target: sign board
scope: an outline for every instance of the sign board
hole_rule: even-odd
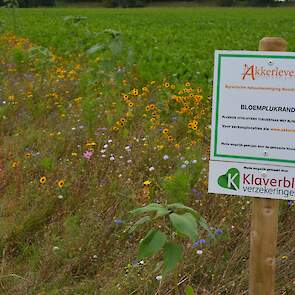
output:
[[[209,192],[215,193],[281,199],[295,200],[295,66],[295,53],[254,51],[215,51],[213,102],[211,136],[211,145],[209,179]],[[249,181],[252,176],[254,180]]]
[[[268,198],[290,200],[295,200],[295,167],[290,167],[265,165],[246,163],[230,162],[210,161],[209,190],[210,193],[226,194],[244,196],[260,197],[264,198],[267,196]]]
[[[232,161],[255,163],[264,163],[280,165],[295,166],[295,54],[283,52],[215,51],[213,106],[211,148],[211,160]]]

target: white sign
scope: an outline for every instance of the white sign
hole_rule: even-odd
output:
[[[215,56],[213,104],[211,148],[211,160],[230,161],[291,166],[295,166],[295,53],[280,52],[216,51]]]
[[[211,193],[258,197],[289,200],[295,200],[295,167],[291,167],[275,166],[232,162],[210,161],[209,174],[209,192]]]

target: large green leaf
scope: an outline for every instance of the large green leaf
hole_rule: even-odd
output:
[[[171,271],[176,267],[177,263],[181,261],[183,257],[182,254],[182,248],[181,246],[171,242],[167,243],[166,243],[164,247],[164,272],[165,274],[170,272]]]
[[[195,242],[197,239],[197,225],[195,217],[190,213],[186,213],[181,215],[176,213],[169,214],[170,220],[173,226],[178,232],[187,236],[191,239],[192,242]]]
[[[167,236],[162,232],[155,229],[151,229],[140,243],[139,248],[139,254],[140,258],[143,258],[152,256],[158,252],[159,252],[166,242],[167,238]]]
[[[96,53],[96,52],[101,50],[105,48],[105,46],[101,44],[96,44],[90,48],[86,51],[86,55],[87,53],[88,55]]]
[[[197,217],[199,216],[197,212],[193,209],[189,207],[184,205],[181,203],[172,203],[174,204],[170,204],[166,207],[169,209],[175,210],[176,209],[182,209],[188,211],[193,214],[193,215]]]
[[[162,216],[163,216],[170,213],[170,211],[162,205],[157,203],[152,203],[146,206],[141,208],[137,208],[131,211],[132,214],[135,214],[144,213],[156,211],[157,213],[157,217]]]
[[[150,216],[146,216],[144,217],[143,217],[136,222],[130,227],[128,232],[131,233],[135,231],[138,226],[143,224],[151,220]]]
[[[194,291],[192,287],[190,286],[186,286],[185,291],[185,295],[194,295]]]

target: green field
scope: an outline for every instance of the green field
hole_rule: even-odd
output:
[[[174,294],[186,295],[185,288],[190,285],[197,295],[229,294],[236,295],[248,294],[248,274],[250,211],[250,198],[207,195],[207,182],[210,134],[213,59],[214,49],[256,50],[260,39],[265,36],[280,36],[288,40],[288,51],[295,51],[295,8],[232,8],[73,9],[0,9],[0,294],[42,294],[157,295]],[[150,228],[151,224],[144,224],[133,233],[127,232],[139,217],[129,213],[134,209],[152,203],[181,203],[191,207],[205,218],[206,222],[199,219],[197,241],[170,230],[167,216],[151,220],[154,228],[166,233],[168,238],[182,246],[183,259],[171,273],[163,274],[162,251],[142,261],[138,254],[138,245]],[[281,201],[277,263],[277,294],[295,294],[294,216],[294,203]],[[174,212],[183,213],[188,209],[178,209]]]

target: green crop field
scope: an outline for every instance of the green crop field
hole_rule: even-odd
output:
[[[94,9],[0,9],[0,294],[37,294],[162,295],[166,294],[187,295],[248,294],[248,274],[250,211],[251,199],[208,194],[207,189],[214,49],[256,50],[260,39],[265,36],[280,36],[288,40],[288,51],[295,51],[295,8],[190,8]],[[295,236],[293,239],[295,210],[292,202],[282,201],[280,209],[277,263],[277,294],[295,294]],[[148,209],[131,210],[149,205]],[[143,216],[138,227],[136,221]]]

